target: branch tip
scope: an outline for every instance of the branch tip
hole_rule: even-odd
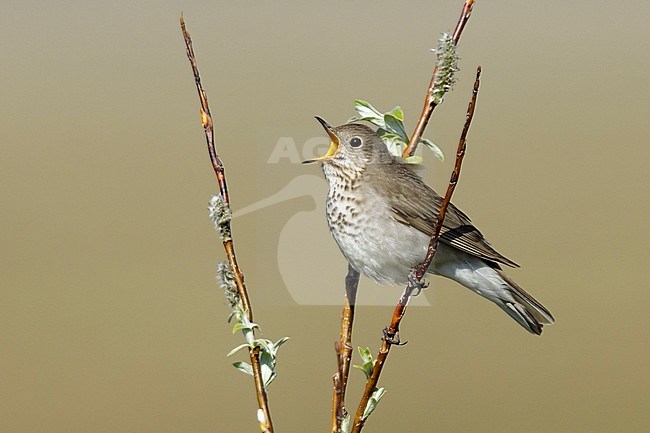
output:
[[[433,111],[440,101],[436,101],[435,92],[431,89],[435,89],[436,76],[438,71],[438,67],[436,64],[426,93],[422,111],[420,117],[405,149],[402,156],[406,158],[414,155],[421,140],[424,132],[427,126]],[[459,42],[460,38],[465,26],[471,15],[474,3],[474,0],[466,0],[451,38],[455,47]]]

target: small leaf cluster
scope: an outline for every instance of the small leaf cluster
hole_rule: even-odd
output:
[[[244,348],[251,350],[258,349],[263,383],[266,388],[277,376],[275,369],[277,360],[277,354],[280,346],[290,339],[288,337],[284,337],[275,342],[262,338],[255,338],[255,330],[260,330],[258,325],[248,320],[248,316],[241,306],[241,302],[236,304],[233,309],[228,321],[235,319],[235,323],[232,330],[233,334],[239,331],[243,332],[246,342],[236,347],[226,355],[230,356]],[[234,367],[243,372],[252,376],[253,374],[252,366],[248,363],[241,361],[233,363]]]
[[[378,127],[377,133],[381,136],[391,154],[401,157],[403,152],[407,145],[409,138],[404,125],[404,113],[400,106],[395,107],[386,113],[382,113],[368,102],[363,100],[355,100],[355,109],[359,115],[348,120],[348,123],[362,121],[367,121]],[[419,141],[432,151],[439,160],[444,161],[444,156],[441,150],[430,140],[423,138]],[[418,156],[413,156],[406,159],[407,162],[414,163],[418,163],[422,162],[422,158]]]
[[[363,364],[361,365],[354,365],[354,367],[362,371],[365,375],[367,381],[371,377],[375,362],[369,348],[357,347]],[[382,386],[374,389],[365,409],[362,418],[365,419],[374,411],[382,397],[383,397],[386,391]]]

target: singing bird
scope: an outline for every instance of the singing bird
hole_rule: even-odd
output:
[[[442,201],[441,197],[422,180],[413,165],[391,154],[380,136],[366,125],[355,123],[332,127],[321,118],[316,117],[331,139],[329,150],[324,156],[305,161],[302,163],[320,163],[329,186],[326,203],[326,215],[330,231],[345,258],[358,271],[379,284],[405,284],[410,270],[421,263],[424,259]],[[500,265],[519,267],[516,263],[497,252],[485,239],[466,214],[450,203],[444,221],[437,252],[427,272],[452,279],[494,303],[532,334],[541,334],[543,325],[554,323],[554,318],[544,306],[525,291],[504,272]]]

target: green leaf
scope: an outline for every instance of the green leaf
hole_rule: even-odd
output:
[[[371,369],[369,372],[365,367],[365,366],[355,364],[353,367],[362,371],[366,377],[366,380],[370,379],[371,373]]]
[[[369,348],[368,347],[364,349],[362,347],[358,347],[358,351],[363,362],[365,363],[369,362],[373,362],[373,359],[372,354]]]
[[[272,344],[273,344],[270,340],[264,339],[257,339],[253,342],[254,346],[259,346],[264,352],[271,353],[272,349]]]
[[[234,367],[246,374],[253,376],[253,372],[252,367],[249,363],[239,361],[239,362],[232,363]]]
[[[394,116],[390,113],[384,114],[384,122],[388,131],[398,135],[404,142],[408,141],[408,136],[405,129],[403,122],[399,119]]]
[[[388,132],[384,132],[386,133],[380,134],[382,139],[386,145],[389,152],[395,156],[401,156],[406,144],[402,141],[401,137],[396,134]]]
[[[383,119],[383,114],[368,102],[363,100],[355,100],[354,105],[355,103],[355,109],[359,114],[363,118],[368,117],[366,118]]]
[[[364,411],[362,418],[365,419],[373,412],[381,399],[386,392],[384,388],[376,388],[368,401],[367,405]]]
[[[401,157],[409,139],[404,123],[404,112],[400,106],[396,106],[390,111],[383,114],[368,102],[363,100],[355,100],[355,110],[358,112],[360,117],[355,116],[348,120],[348,122],[368,121],[379,128],[377,132],[382,138],[391,154]],[[421,143],[431,150],[440,161],[444,161],[444,154],[434,143],[427,139],[421,139]],[[422,163],[421,157],[412,157],[406,162],[415,163]]]
[[[240,345],[231,350],[226,356],[228,357],[232,355],[240,350],[245,347],[249,347],[251,346],[247,343],[244,343]]]
[[[358,369],[362,371],[368,380],[371,376],[374,365],[374,361],[371,353],[369,348],[364,349],[358,346],[358,350],[363,363],[362,365],[353,365],[353,367]]]
[[[290,337],[283,337],[275,343],[270,342],[269,347],[269,351],[274,357],[276,356],[280,346],[290,339],[288,338]]]
[[[240,323],[236,323],[233,327],[232,332],[234,335],[237,331],[245,328],[248,329],[243,323],[239,322]]]
[[[262,380],[265,386],[265,387],[273,381],[277,374],[274,370],[275,368],[275,361],[274,357],[270,354],[266,352],[261,352],[259,357],[261,366]]]
[[[373,122],[377,122],[377,118],[373,117],[362,117],[354,116],[349,119],[346,123],[351,123],[363,121],[367,121],[376,124]],[[381,122],[382,125],[376,125],[379,126],[383,126],[383,116]]]
[[[243,327],[251,330],[256,329],[260,330],[259,325],[256,324],[256,323],[249,321],[246,314],[242,314],[241,318],[241,322],[244,326]]]
[[[264,379],[264,387],[267,388],[274,380],[277,376],[277,372],[272,371],[268,378]]]
[[[255,336],[254,331],[250,328],[245,327],[241,329],[243,333],[246,341],[251,347],[255,347]]]
[[[284,337],[280,339],[275,343],[274,344],[275,348],[277,348],[279,347],[287,341],[290,340],[290,337]]]
[[[360,100],[355,100],[355,110],[359,113],[360,117],[355,117],[353,121],[367,121],[381,128],[385,127],[384,119],[384,115],[380,112],[376,108],[366,101]]]
[[[387,114],[392,116],[402,122],[404,121],[404,115],[403,111],[400,106],[396,106],[389,112],[385,114]]]
[[[423,138],[419,141],[432,151],[437,158],[442,162],[444,162],[444,155],[440,148],[430,140],[426,139],[427,138]]]

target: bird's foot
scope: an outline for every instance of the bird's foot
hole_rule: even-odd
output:
[[[413,268],[409,273],[407,280],[407,286],[403,295],[403,296],[410,297],[419,295],[423,289],[425,289],[429,286],[428,282],[418,279],[417,274],[417,268]]]
[[[383,331],[383,339],[388,343],[392,345],[402,346],[406,345],[409,341],[401,342],[399,335],[399,331],[393,334],[390,332],[388,328],[384,328]]]
[[[422,291],[423,290],[428,288],[430,284],[430,283],[426,281],[423,281],[416,283],[411,295],[412,296],[414,297],[419,295]]]

